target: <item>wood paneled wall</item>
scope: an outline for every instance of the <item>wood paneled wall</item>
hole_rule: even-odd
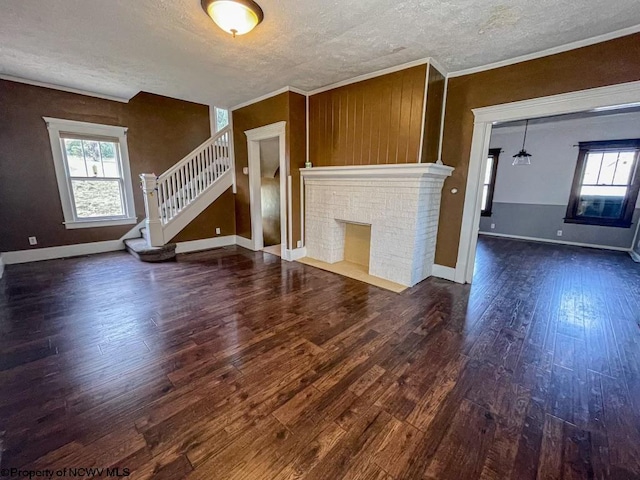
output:
[[[316,166],[329,166],[408,163],[418,162],[423,124],[425,85],[427,65],[421,65],[407,69],[334,89],[311,96],[309,102],[309,124],[310,160]]]

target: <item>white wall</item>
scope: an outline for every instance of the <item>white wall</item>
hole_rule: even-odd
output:
[[[640,113],[636,112],[580,119],[558,120],[542,124],[529,125],[526,147],[527,151],[533,155],[531,166],[511,166],[512,158],[522,147],[524,126],[512,127],[494,127],[491,142],[491,148],[502,148],[500,158],[493,202],[546,205],[567,205],[577,162],[578,148],[574,147],[578,142],[623,139],[640,138]],[[636,208],[640,208],[640,199]]]

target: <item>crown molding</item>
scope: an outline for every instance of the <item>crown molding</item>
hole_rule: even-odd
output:
[[[52,89],[80,95],[88,96],[123,103],[128,103],[130,99],[93,92],[64,86],[17,77],[0,74],[0,79],[34,86]]]
[[[300,89],[290,86],[286,86],[275,91],[265,94],[261,96],[229,108],[230,112],[243,108],[279,95],[283,93],[290,92],[299,94],[304,96],[308,96],[308,93]]]
[[[309,91],[304,90],[290,86],[287,86],[253,99],[229,108],[231,112],[268,99],[286,92],[293,92],[308,97],[320,93],[344,86],[396,72],[421,65],[426,65],[431,64],[447,78],[448,71],[432,57],[428,57],[413,61],[354,77]]]
[[[417,66],[429,64],[432,59],[428,57],[409,62],[380,70],[354,77],[328,85],[319,88],[308,92],[307,95],[311,96],[314,95],[345,86],[374,78],[403,70]],[[433,65],[440,69],[435,64]]]
[[[429,60],[429,64],[435,67],[445,78],[449,76],[449,73],[447,69],[434,58],[430,56]]]
[[[536,52],[515,57],[497,62],[452,72],[448,74],[448,78],[452,78],[474,74],[523,62],[537,59],[561,53],[596,44],[611,40],[640,32],[640,25],[636,25],[631,27],[573,42],[559,46],[550,48]]]

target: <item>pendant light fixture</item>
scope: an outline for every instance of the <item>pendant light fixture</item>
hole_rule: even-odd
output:
[[[201,0],[201,4],[203,9],[220,28],[233,36],[246,34],[255,28],[264,18],[264,14],[260,6],[254,0]]]
[[[532,155],[527,152],[525,148],[527,133],[529,120],[526,120],[524,135],[522,150],[512,157],[514,158],[512,165],[516,166],[519,165],[531,165],[531,159]]]

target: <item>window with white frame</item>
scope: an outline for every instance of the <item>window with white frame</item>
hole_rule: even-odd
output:
[[[215,107],[216,132],[218,132],[225,128],[229,123],[229,112],[228,110]]]
[[[132,184],[130,171],[125,127],[112,126],[57,119],[45,117],[49,132],[53,157],[66,228],[85,228],[136,223]]]

